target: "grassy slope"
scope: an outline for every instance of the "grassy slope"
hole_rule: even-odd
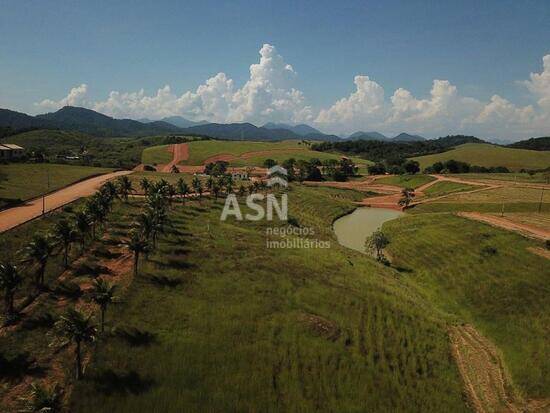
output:
[[[442,153],[417,157],[413,159],[419,162],[422,169],[439,161],[455,160],[467,162],[473,165],[489,167],[503,166],[507,167],[511,170],[517,171],[523,168],[528,169],[542,169],[550,166],[550,151],[537,151],[518,149],[506,148],[488,144],[475,144],[473,143],[461,145],[452,150]]]
[[[303,142],[294,140],[277,142],[224,141],[209,140],[203,141],[193,142],[189,144],[189,160],[183,163],[189,165],[202,165],[207,158],[221,154],[227,154],[238,156],[248,152],[256,151],[277,150],[269,155],[256,156],[246,159],[237,159],[230,162],[231,166],[262,166],[264,161],[269,158],[281,162],[289,158],[308,160],[315,158],[322,160],[329,159],[340,159],[341,155],[310,150]],[[370,164],[370,162],[359,158],[352,158],[356,164]]]
[[[168,150],[170,145],[159,145],[161,146],[156,146],[144,149],[142,153],[141,162],[145,164],[165,164],[169,163],[172,159],[172,153]]]
[[[550,288],[548,282],[550,271],[547,261],[526,251],[526,247],[537,244],[515,234],[447,214],[423,214],[407,217],[385,224],[384,228],[391,240],[389,251],[396,265],[411,269],[411,273],[402,273],[404,277],[419,285],[437,306],[459,320],[472,323],[496,343],[503,352],[507,364],[517,385],[530,397],[550,397],[550,360],[547,356],[550,351]],[[492,254],[489,248],[496,248],[496,253]]]
[[[49,172],[50,191],[54,190],[89,176],[102,174],[110,171],[113,169],[82,166],[51,164],[32,164],[15,163],[6,165],[0,165],[0,198],[15,200],[17,199],[26,200],[40,195],[48,191],[48,181],[47,176]],[[2,204],[0,199],[0,208]]]
[[[123,301],[110,313],[119,326],[135,327],[155,335],[154,343],[142,346],[118,340],[100,342],[86,380],[77,385],[71,407],[72,412],[199,411],[406,411],[467,411],[461,396],[461,384],[450,355],[445,327],[411,288],[404,288],[391,270],[376,264],[369,258],[336,245],[330,230],[332,219],[351,209],[349,201],[361,197],[356,192],[324,188],[320,190],[295,187],[289,197],[291,213],[304,225],[314,225],[319,238],[333,241],[333,248],[303,250],[265,249],[265,223],[219,221],[220,205],[211,210],[196,203],[174,213],[169,237],[161,241],[160,248],[143,267],[143,272],[133,283]],[[162,286],[152,281],[152,275],[168,277],[181,283],[172,287]]]
[[[477,187],[471,185],[454,182],[448,181],[443,181],[436,183],[425,190],[425,194],[430,197],[433,197],[445,195],[457,192],[467,191],[476,189]]]
[[[405,188],[406,187],[412,188],[416,188],[420,186],[435,180],[435,178],[431,176],[427,175],[397,175],[383,178],[376,180],[376,183],[383,184],[394,185]]]

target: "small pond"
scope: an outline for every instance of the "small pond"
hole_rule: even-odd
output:
[[[365,252],[365,242],[368,237],[382,226],[386,222],[397,218],[405,214],[402,212],[390,209],[361,207],[356,209],[350,214],[344,216],[336,220],[333,225],[333,228],[339,243],[344,246],[361,252]]]

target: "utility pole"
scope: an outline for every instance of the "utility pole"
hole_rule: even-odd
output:
[[[50,186],[50,182],[49,169],[47,165],[46,164],[45,170],[46,168],[47,182],[47,189],[42,198],[42,215],[46,214],[45,213],[45,202],[46,194],[49,193]]]
[[[542,186],[540,199],[539,203],[538,212],[540,214],[542,210],[542,205],[544,193],[545,188],[546,187]],[[546,183],[548,184],[550,180],[550,176],[547,176]]]

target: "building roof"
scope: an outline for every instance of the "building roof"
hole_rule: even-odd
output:
[[[4,143],[6,144],[0,144],[0,150],[23,150],[23,147],[20,146],[15,144],[10,144]]]

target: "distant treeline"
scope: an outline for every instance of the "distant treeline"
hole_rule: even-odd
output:
[[[527,149],[541,151],[550,151],[550,137],[541,137],[537,138],[530,138],[530,139],[510,144],[508,147],[515,148]]]
[[[443,152],[455,146],[467,143],[484,143],[484,141],[474,136],[454,135],[439,138],[434,140],[411,142],[388,142],[368,140],[348,140],[337,142],[323,142],[311,145],[311,149],[324,152],[333,150],[357,156],[377,162],[385,161],[390,165],[400,164],[399,160],[405,158]]]

